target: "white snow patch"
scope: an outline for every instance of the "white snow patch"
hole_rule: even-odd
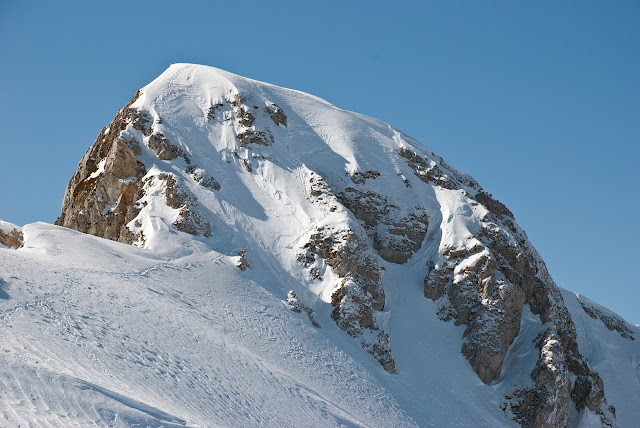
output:
[[[96,171],[92,172],[85,180],[88,180],[96,178],[100,175],[105,171],[106,158],[103,158],[98,164]]]

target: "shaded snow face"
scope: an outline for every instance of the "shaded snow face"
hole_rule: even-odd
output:
[[[601,380],[580,353],[574,323],[542,261],[506,207],[482,189],[474,179],[451,166],[431,150],[383,122],[340,109],[313,96],[247,79],[210,67],[177,63],[139,92],[98,136],[69,183],[58,224],[112,240],[128,243],[174,258],[213,251],[231,258],[245,276],[259,275],[259,283],[284,300],[291,295],[288,308],[308,315],[306,322],[322,329],[329,323],[345,333],[345,337],[388,373],[402,376],[406,329],[414,328],[410,321],[399,329],[393,315],[428,301],[439,319],[460,326],[458,355],[486,385],[501,381],[505,376],[503,365],[524,320],[532,314],[544,325],[536,340],[536,365],[523,375],[527,382],[501,389],[504,417],[524,425],[563,425],[591,411],[605,424],[614,422],[613,408],[606,401]],[[407,292],[405,281],[418,287],[421,302],[398,304],[397,293]],[[426,309],[415,314],[416,318],[429,316]]]

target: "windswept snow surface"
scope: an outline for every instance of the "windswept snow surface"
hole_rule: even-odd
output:
[[[104,426],[423,426],[434,425],[491,426],[508,424],[502,416],[489,410],[500,397],[480,382],[460,354],[459,328],[436,320],[431,303],[420,297],[419,283],[403,280],[403,291],[390,299],[407,307],[389,314],[386,323],[393,329],[395,322],[411,324],[399,328],[397,356],[401,373],[392,376],[340,330],[329,317],[330,305],[317,305],[317,317],[323,328],[314,328],[305,316],[289,311],[276,279],[265,278],[258,268],[242,272],[235,267],[237,259],[195,244],[180,251],[156,252],[116,243],[42,223],[24,226],[26,245],[20,250],[1,249],[0,277],[6,296],[0,300],[1,360],[0,426],[85,426],[94,423]]]
[[[172,172],[192,193],[212,227],[212,237],[193,236],[175,230],[171,225],[178,213],[164,203],[161,188],[148,187],[141,212],[130,228],[146,237],[140,249],[39,222],[22,227],[26,245],[17,251],[0,246],[0,426],[314,426],[447,426],[474,427],[517,426],[501,409],[505,393],[514,385],[528,385],[537,356],[534,340],[545,327],[525,309],[520,333],[509,350],[500,379],[490,385],[483,384],[461,353],[463,327],[437,319],[438,304],[423,297],[427,262],[448,246],[472,248],[484,206],[469,204],[464,192],[423,184],[398,151],[409,148],[463,181],[472,178],[448,165],[434,152],[383,122],[340,109],[313,96],[247,79],[210,67],[176,63],[145,88],[133,107],[149,114],[154,128],[189,157],[191,164],[220,182],[220,191],[201,187],[187,171],[184,158],[162,161],[147,147],[148,137],[130,126],[122,133],[143,142],[141,157],[149,176]],[[403,266],[380,260],[386,271],[382,279],[386,296],[384,311],[376,311],[377,325],[389,333],[398,374],[390,374],[331,318],[331,295],[339,278],[324,264],[321,280],[312,278],[296,258],[316,226],[365,230],[345,207],[318,204],[309,194],[309,179],[317,173],[333,187],[345,188],[355,171],[377,170],[381,178],[366,181],[367,189],[383,194],[401,210],[421,205],[429,213],[429,227],[421,248]],[[585,314],[573,295],[565,295],[587,355],[603,378],[609,403],[615,405],[620,426],[631,426],[639,420],[640,331],[632,325],[635,341],[618,337]],[[255,113],[254,129],[271,131],[274,143],[266,146],[239,147],[233,114],[227,101],[237,93],[246,97],[242,104]],[[312,309],[321,328],[314,327],[305,313],[292,312],[285,300],[293,289],[301,303]],[[287,114],[286,128],[260,112],[275,104]],[[251,269],[238,270],[238,251],[245,250]],[[210,121],[208,108],[227,102]],[[590,426],[600,419],[584,416],[580,426]]]
[[[0,425],[87,425],[98,420],[102,425],[201,426],[313,425],[318,426],[359,425],[408,425],[412,424],[381,380],[388,374],[370,372],[371,366],[337,347],[325,335],[339,334],[327,322],[327,330],[312,328],[305,319],[290,311],[279,296],[250,278],[239,274],[234,259],[215,252],[190,249],[178,258],[151,252],[39,223],[25,227],[26,247],[18,252],[3,251],[1,274],[8,297],[0,301],[2,334],[0,375],[4,390],[0,402]]]
[[[482,384],[460,352],[462,328],[436,318],[436,304],[423,298],[420,259],[428,249],[421,250],[408,271],[389,263],[385,282],[389,307],[377,319],[392,335],[398,374],[390,375],[330,320],[330,304],[316,304],[316,318],[323,328],[314,328],[305,315],[291,312],[285,302],[286,292],[275,278],[265,277],[258,267],[242,272],[236,268],[237,258],[212,251],[197,242],[182,247],[169,243],[165,252],[140,249],[42,223],[24,226],[25,247],[19,250],[0,249],[0,329],[3,339],[0,343],[0,426],[192,426],[517,426],[498,409],[510,384],[525,383],[538,353],[533,343],[542,326],[537,318],[525,312],[522,329],[507,357],[501,379],[490,386]],[[586,354],[604,379],[607,395],[616,406],[620,426],[633,426],[640,416],[637,405],[640,376],[640,346],[592,321],[583,311],[572,292],[564,292]],[[599,426],[599,418],[595,417],[578,426]]]

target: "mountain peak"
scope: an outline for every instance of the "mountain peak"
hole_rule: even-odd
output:
[[[100,133],[81,161],[67,188],[58,225],[151,250],[213,252],[230,257],[245,276],[258,271],[279,285],[272,292],[281,294],[293,311],[308,316],[309,323],[324,328],[328,318],[390,374],[400,374],[411,366],[397,360],[395,351],[410,348],[392,315],[404,311],[396,300],[405,278],[418,278],[422,300],[435,303],[436,315],[442,322],[464,327],[460,351],[478,378],[487,386],[517,378],[515,383],[502,387],[504,416],[525,426],[557,426],[570,424],[586,412],[594,412],[605,425],[615,424],[615,412],[605,396],[603,381],[579,349],[577,332],[561,293],[509,209],[486,192],[473,178],[449,165],[441,156],[386,123],[338,108],[312,95],[251,80],[211,67],[189,64],[174,64],[137,94]],[[537,354],[517,376],[511,368],[509,356],[525,324],[536,341],[527,352]]]

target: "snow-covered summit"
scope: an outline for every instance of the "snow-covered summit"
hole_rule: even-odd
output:
[[[214,396],[184,384],[178,390],[195,403],[191,411],[183,400],[158,393],[153,406],[140,400],[141,390],[124,394],[137,357],[104,366],[117,380],[90,374],[80,378],[98,392],[136,409],[152,407],[146,414],[173,423],[230,423],[246,411],[276,421],[292,402],[300,421],[320,425],[329,421],[358,425],[376,425],[371,415],[385,415],[381,425],[440,424],[555,426],[571,424],[611,424],[639,416],[624,399],[611,400],[611,383],[622,377],[600,369],[601,354],[585,352],[581,344],[593,342],[580,326],[601,321],[611,314],[582,303],[556,287],[544,264],[509,211],[468,175],[449,165],[436,153],[386,123],[338,108],[314,96],[252,80],[214,68],[190,64],[174,64],[136,95],[100,133],[81,161],[67,188],[58,225],[139,247],[124,247],[40,225],[25,227],[25,247],[12,255],[16,267],[22,253],[37,266],[76,245],[93,254],[95,244],[118,269],[84,271],[82,263],[64,262],[65,279],[59,279],[60,294],[80,291],[86,281],[100,279],[103,300],[115,284],[125,287],[116,293],[125,302],[142,286],[167,300],[145,297],[137,304],[172,319],[175,304],[188,321],[219,332],[211,340],[229,339],[229,330],[242,336],[237,349],[255,377],[282,379],[282,390],[303,383],[303,391],[287,397],[281,410],[254,402],[227,412],[206,410]],[[156,354],[177,362],[185,356],[178,348],[196,346],[177,331],[184,324],[165,321],[161,335],[152,334]],[[124,326],[115,337],[76,335],[77,343],[109,343],[109,352],[96,351],[103,360],[128,348],[117,336],[131,334]],[[232,351],[214,352],[229,367],[226,375],[207,373],[206,388],[238,381]],[[638,358],[637,329],[619,320],[627,337],[612,330],[630,358]],[[339,402],[330,400],[344,376],[351,379],[343,388],[354,388],[365,404],[359,411],[356,398],[341,391]],[[194,379],[210,358],[189,359],[186,379]],[[211,316],[209,310],[227,311],[225,304],[234,308],[233,323]],[[77,302],[71,316],[82,330],[89,321],[78,319],[86,303]],[[175,366],[162,364],[160,370],[177,383],[182,378]],[[589,316],[577,328],[573,320],[575,308]],[[138,322],[130,307],[120,308],[135,329]],[[106,322],[116,315],[105,309],[91,309]],[[31,255],[39,245],[50,250],[44,260]],[[266,386],[255,393],[266,400],[275,391]],[[236,391],[226,397],[245,401],[249,392]],[[459,415],[452,415],[449,401],[461,403]],[[253,321],[258,314],[267,314],[268,322]],[[350,375],[337,367],[337,361],[349,367]],[[290,330],[291,319],[297,319],[297,331]],[[319,373],[302,376],[305,367]],[[141,317],[140,329],[151,320]]]

